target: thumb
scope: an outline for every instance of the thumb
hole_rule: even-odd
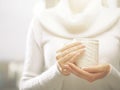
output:
[[[81,68],[84,70],[90,73],[95,73],[104,71],[103,70],[103,66],[101,65],[98,65],[94,66]]]

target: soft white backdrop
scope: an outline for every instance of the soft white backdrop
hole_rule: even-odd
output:
[[[23,60],[24,56],[25,47],[26,35],[30,21],[32,17],[33,8],[37,0],[0,0],[0,60]]]

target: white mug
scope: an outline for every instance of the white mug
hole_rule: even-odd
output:
[[[85,51],[82,55],[81,57],[80,55],[80,57],[77,61],[76,63],[78,67],[83,68],[83,67],[87,67],[95,65],[99,64],[98,63],[98,58],[99,52],[98,54],[99,50],[99,41],[98,40],[90,39],[82,38],[78,38],[73,40],[74,41],[78,41],[82,43],[84,46],[85,44]]]

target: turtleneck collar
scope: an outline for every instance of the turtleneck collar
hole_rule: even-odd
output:
[[[69,0],[60,0],[58,4],[51,8],[45,8],[45,4],[44,6],[43,4],[44,8],[44,9],[41,10],[39,14],[37,12],[37,17],[38,17],[41,24],[49,32],[60,37],[66,38],[83,37],[94,37],[103,33],[107,31],[116,23],[119,18],[120,14],[120,9],[116,7],[109,2],[109,7],[104,7],[100,0],[91,0],[91,2],[85,6],[84,10],[82,10],[78,13],[73,13],[69,5]]]

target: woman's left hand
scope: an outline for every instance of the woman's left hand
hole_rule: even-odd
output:
[[[74,64],[70,63],[68,65],[70,66],[68,68],[71,72],[72,73],[77,76],[84,79],[88,80],[89,82],[93,82],[94,81],[105,77],[110,71],[110,65],[108,64],[102,64],[94,66],[87,68],[83,68],[81,69],[77,66]]]

